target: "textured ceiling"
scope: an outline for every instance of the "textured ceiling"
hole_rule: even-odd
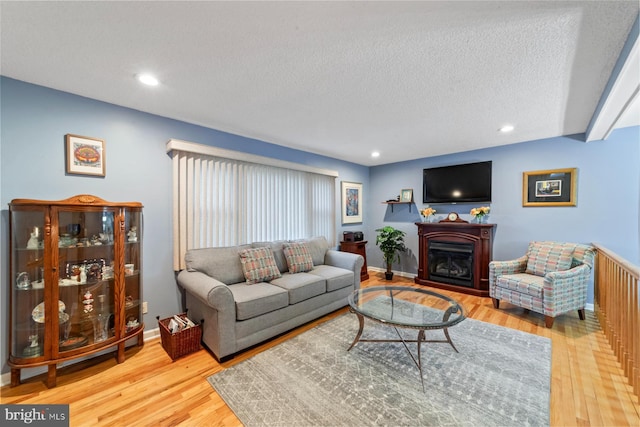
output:
[[[1,73],[5,76],[184,121],[365,165],[374,165],[585,132],[638,13],[638,1],[468,2],[1,2]],[[141,72],[154,72],[162,83],[156,88],[141,87],[132,77]],[[516,126],[508,135],[497,131],[504,123]],[[373,149],[382,153],[378,159],[369,157]]]

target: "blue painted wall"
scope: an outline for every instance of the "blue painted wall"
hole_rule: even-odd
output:
[[[608,140],[587,143],[581,142],[580,137],[559,137],[504,146],[374,167],[370,171],[370,198],[377,197],[379,203],[370,205],[371,211],[366,229],[369,236],[375,236],[375,229],[389,224],[406,232],[406,242],[409,250],[403,254],[401,262],[394,266],[394,270],[417,274],[418,245],[416,221],[421,221],[418,211],[427,205],[422,204],[422,169],[432,167],[489,160],[493,161],[492,200],[489,221],[498,225],[495,236],[494,260],[514,259],[524,254],[530,240],[552,240],[601,244],[636,264],[640,263],[639,223],[640,189],[640,126],[615,130]],[[574,167],[578,169],[577,207],[522,207],[523,171],[547,170]],[[469,211],[480,204],[461,204],[457,205],[433,205],[439,218],[452,211],[458,212],[463,219],[470,220]],[[414,205],[396,205],[391,213],[391,207],[380,202],[395,197],[404,188],[414,188]],[[371,242],[367,247],[368,265],[384,268],[381,252]],[[589,303],[593,303],[593,289],[590,288]]]
[[[281,159],[338,171],[340,176],[336,182],[336,204],[340,203],[340,180],[359,182],[368,187],[368,168],[339,160],[287,148],[129,109],[7,78],[0,77],[1,110],[0,189],[0,210],[1,214],[0,241],[2,278],[2,325],[9,325],[8,302],[9,297],[8,274],[8,204],[14,198],[57,200],[80,194],[93,194],[110,201],[138,201],[144,204],[144,271],[143,276],[144,298],[148,302],[149,312],[144,319],[147,329],[157,328],[156,315],[166,316],[179,311],[180,301],[172,269],[172,175],[171,160],[166,151],[166,142],[172,138]],[[106,178],[73,176],[65,176],[64,138],[67,133],[103,138],[106,142]],[[3,372],[7,372],[8,344],[6,330],[1,330],[0,357]],[[337,228],[336,243],[343,232],[338,211],[336,217]],[[365,211],[364,221],[369,217]]]
[[[618,130],[605,142],[584,143],[569,136],[369,168],[149,114],[6,78],[0,76],[0,211],[1,305],[3,324],[8,325],[8,204],[13,198],[60,199],[83,193],[94,194],[107,200],[141,202],[145,205],[144,292],[150,311],[144,320],[148,329],[156,328],[155,315],[171,315],[181,307],[172,269],[171,226],[171,161],[165,150],[166,141],[173,138],[337,170],[340,176],[336,183],[336,203],[339,208],[340,180],[362,182],[364,195],[364,224],[340,226],[340,214],[336,213],[337,241],[344,230],[363,230],[368,241],[368,261],[371,266],[383,268],[382,256],[375,245],[375,229],[388,224],[406,231],[409,250],[396,270],[410,274],[417,272],[417,236],[414,222],[420,219],[416,209],[421,208],[422,168],[484,160],[493,160],[493,199],[490,222],[498,223],[494,259],[510,259],[523,254],[529,241],[536,239],[552,239],[581,242],[599,242],[635,263],[639,263],[640,153],[640,127]],[[522,171],[578,167],[578,206],[563,208],[522,208]],[[67,132],[106,139],[107,176],[103,178],[65,176],[64,137]],[[413,188],[417,202],[410,213],[405,205],[396,206],[393,213],[381,202],[396,196],[403,188]],[[439,215],[456,210],[467,218],[472,205],[436,206]],[[1,331],[0,355],[3,373],[8,371],[6,331]]]

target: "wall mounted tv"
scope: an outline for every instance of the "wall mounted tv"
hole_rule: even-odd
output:
[[[492,188],[492,161],[481,162],[448,166],[423,169],[423,203],[428,204],[485,203],[491,202]]]

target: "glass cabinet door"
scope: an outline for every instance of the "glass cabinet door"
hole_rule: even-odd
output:
[[[105,341],[114,337],[115,307],[115,271],[117,264],[114,241],[117,210],[108,208],[91,210],[90,209],[76,210],[61,208],[54,210],[58,227],[57,251],[58,311],[58,352],[66,352]]]
[[[10,279],[12,328],[10,332],[11,340],[11,351],[10,358],[15,359],[25,359],[36,358],[44,355],[45,343],[45,326],[44,322],[45,304],[45,284],[48,289],[52,285],[45,280],[45,253],[44,249],[45,241],[44,233],[46,208],[15,208],[11,212],[11,269],[12,275]]]
[[[142,232],[142,212],[134,209],[126,209],[124,213],[124,222],[125,238],[124,251],[125,293],[125,334],[129,334],[137,330],[141,327],[142,317],[142,299],[141,266],[142,256],[141,252]]]

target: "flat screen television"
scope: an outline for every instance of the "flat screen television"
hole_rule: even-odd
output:
[[[423,203],[428,204],[485,203],[491,202],[492,190],[492,161],[481,162],[423,169]]]

